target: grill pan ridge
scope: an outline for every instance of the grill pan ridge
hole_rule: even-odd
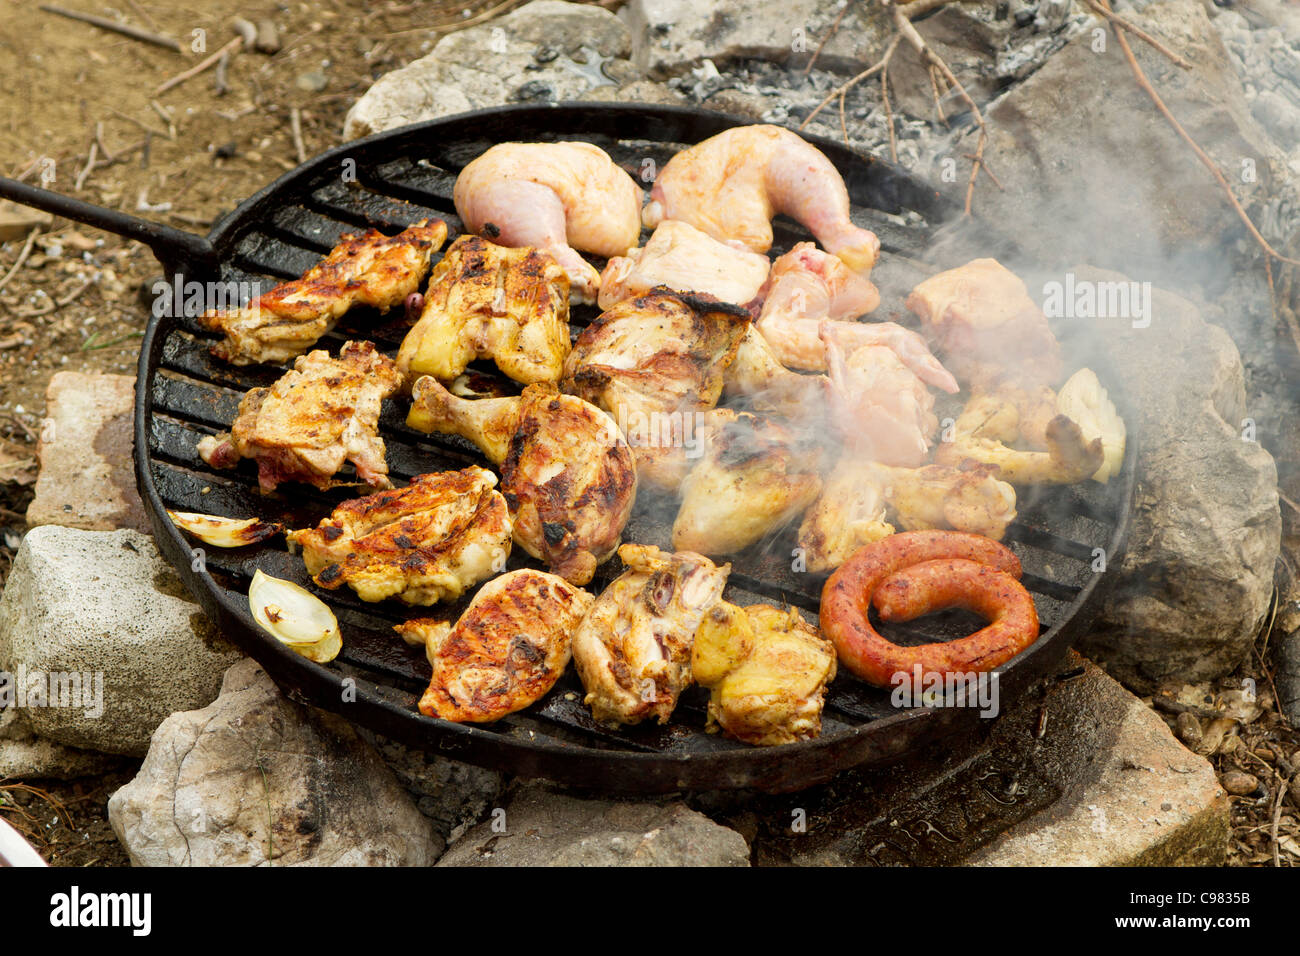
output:
[[[443,612],[440,608],[408,609],[393,602],[364,604],[345,588],[330,593],[316,587],[280,538],[232,551],[201,548],[172,525],[166,509],[279,520],[293,527],[313,526],[338,503],[368,490],[287,485],[263,498],[250,461],[229,472],[210,469],[194,450],[199,437],[229,428],[243,391],[270,384],[284,372],[277,366],[231,367],[207,353],[213,337],[185,315],[151,317],[142,345],[135,409],[135,465],[139,487],[160,550],[226,637],[256,659],[290,696],[413,746],[509,773],[626,793],[750,787],[774,791],[807,788],[855,765],[889,763],[930,740],[974,726],[976,708],[895,708],[888,691],[870,687],[841,670],[827,697],[822,735],[812,741],[757,749],[704,733],[705,693],[696,687],[684,694],[670,725],[609,730],[592,722],[572,667],[542,702],[490,725],[461,725],[422,716],[414,706],[430,674],[422,652],[406,646],[390,627],[404,618]],[[581,139],[597,143],[637,179],[649,160],[659,169],[676,151],[746,120],[688,108],[594,103],[496,108],[410,126],[335,148],[280,178],[215,223],[209,238],[216,255],[206,261],[164,263],[184,282],[260,282],[262,289],[300,274],[334,246],[341,233],[372,227],[391,233],[423,217],[443,218],[454,236],[461,228],[450,197],[457,171],[495,142]],[[1111,483],[1022,490],[1007,541],[1020,558],[1044,628],[1038,642],[997,670],[1002,704],[1045,677],[1092,622],[1120,564],[1135,481],[1136,442],[1131,432],[1123,468]],[[841,170],[850,191],[854,221],[878,232],[885,255],[925,260],[961,209],[900,169],[818,137],[807,136]],[[306,661],[258,629],[247,607],[247,582],[258,568],[312,588],[335,609],[344,634],[344,650],[330,666]],[[792,528],[733,558],[727,598],[737,603],[789,602],[815,623],[823,576],[791,570]],[[386,400],[381,421],[392,476],[399,482],[419,473],[486,463],[474,447],[456,437],[420,434],[404,426],[405,400]],[[392,355],[406,328],[399,315],[354,309],[318,346],[334,352],[349,338],[367,338]],[[960,611],[882,630],[899,643],[917,643],[969,634],[976,619]],[[624,540],[668,547],[667,526],[649,494],[624,533]],[[808,237],[799,226],[778,218],[773,256]],[[982,231],[978,255],[1005,255],[1006,241]],[[617,559],[602,567],[588,589],[597,594],[619,571]],[[1123,413],[1123,395],[1102,364],[1093,363]],[[599,310],[574,308],[575,335]],[[539,566],[516,549],[508,568]],[[1112,573],[1093,572],[1099,552]]]

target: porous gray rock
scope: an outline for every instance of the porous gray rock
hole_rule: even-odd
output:
[[[1139,447],[1138,478],[1126,555],[1121,565],[1106,569],[1118,579],[1092,632],[1081,642],[1082,649],[1131,687],[1147,690],[1172,677],[1191,684],[1230,673],[1248,655],[1269,604],[1282,533],[1275,462],[1260,444],[1247,404],[1242,367],[1237,349],[1223,329],[1205,322],[1194,304],[1165,290],[1152,288],[1148,326],[1145,317],[1117,316],[1065,320],[1059,328],[1072,365],[1083,365],[1099,354],[1103,377],[1111,377]],[[1087,267],[1073,268],[1075,284],[1129,282],[1128,276]]]
[[[627,57],[632,45],[627,28],[617,16],[599,7],[553,0],[535,0],[508,15],[443,37],[429,54],[381,77],[351,108],[345,121],[343,138],[349,140],[405,125],[469,110],[519,102],[549,102],[587,98],[592,91],[635,78]]]
[[[158,728],[139,775],[109,799],[109,820],[135,866],[429,865],[445,845],[374,749],[343,719],[287,700],[261,668],[247,658],[227,671],[219,697],[204,709],[173,714]]]
[[[70,747],[36,736],[22,718],[22,712],[14,708],[0,709],[0,781],[7,778],[22,779],[42,778],[67,779],[100,774],[120,766],[126,758]]]
[[[438,866],[749,866],[748,845],[739,833],[715,823],[679,801],[633,802],[578,798],[536,783],[521,786],[504,807],[494,809],[488,820],[467,832],[440,860]]]
[[[737,59],[753,58],[801,69],[810,59],[844,7],[844,0],[731,0],[719,3],[701,3],[696,0],[631,0],[619,12],[633,32],[632,64],[655,80],[685,73],[709,58],[720,68]],[[819,68],[857,73],[881,51],[891,34],[887,16],[874,4],[852,4],[833,36],[826,42],[816,60]]]
[[[25,683],[24,701],[16,701],[24,723],[37,735],[76,748],[136,756],[145,754],[153,731],[169,714],[205,705],[217,696],[223,672],[242,655],[216,633],[198,606],[189,600],[179,579],[158,553],[151,538],[129,529],[101,533],[46,525],[25,535],[0,598],[0,669]]]

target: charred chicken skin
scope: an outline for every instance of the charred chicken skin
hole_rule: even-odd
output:
[[[307,352],[354,305],[370,306],[385,312],[418,290],[429,269],[431,259],[444,243],[448,229],[443,221],[422,220],[392,238],[372,229],[361,235],[346,234],[328,256],[298,279],[278,285],[243,308],[205,312],[197,318],[202,327],[225,334],[225,340],[213,347],[215,355],[237,365],[286,361]]]
[[[773,242],[771,220],[776,213],[783,213],[805,225],[823,246],[857,274],[868,275],[879,253],[879,242],[875,234],[851,223],[849,196],[842,177],[824,154],[792,131],[768,124],[732,128],[675,155],[660,171],[641,216],[647,228],[654,228],[663,220],[682,220],[721,241],[736,241],[754,252],[767,253]]]
[[[634,456],[611,417],[576,396],[560,394],[553,385],[529,385],[518,398],[458,399],[428,375],[416,381],[408,425],[421,431],[457,434],[475,443],[492,462],[500,466],[503,493],[512,517],[514,541],[572,584],[589,583],[597,565],[613,555],[634,505],[637,482]]]
[[[715,239],[685,222],[666,220],[658,225],[644,247],[610,259],[602,275],[598,301],[601,309],[608,309],[626,299],[643,295],[659,285],[677,291],[711,295],[724,302],[745,305],[755,299],[767,278],[771,264],[766,256]]]
[[[409,605],[426,605],[458,599],[469,587],[504,569],[510,550],[511,524],[505,499],[495,489],[497,477],[485,468],[471,467],[462,470],[415,476],[409,486],[345,502],[316,528],[289,533],[288,538],[301,546],[306,568],[318,585],[332,590],[346,582],[362,600],[372,602],[394,597]]]
[[[426,373],[446,383],[458,378],[475,359],[492,359],[506,376],[524,384],[558,381],[569,349],[569,277],[549,253],[531,248],[508,249],[474,236],[464,236],[454,241],[432,273],[421,316],[403,341],[396,361],[407,384]]]
[[[720,600],[731,565],[717,566],[703,556],[689,552],[668,553],[649,546],[623,545],[618,552],[628,569],[606,588],[573,634],[574,663],[586,690],[585,701],[597,721],[608,724],[635,724],[650,717],[666,724],[682,690],[691,684],[691,653],[696,631],[704,615]]]
[[[418,705],[422,714],[455,722],[487,723],[535,703],[550,691],[568,664],[571,654],[570,636],[591,606],[593,596],[552,574],[526,569],[503,574],[482,586],[463,615],[453,624],[435,619],[414,619],[395,628],[409,643],[424,644],[433,670],[430,682]]]
[[[319,349],[297,359],[293,368],[268,388],[252,388],[242,399],[230,433],[205,437],[198,445],[199,455],[212,467],[232,467],[242,458],[252,458],[258,462],[259,485],[266,494],[285,481],[301,481],[325,490],[336,484],[334,477],[346,461],[352,462],[361,481],[378,488],[390,488],[384,443],[376,431],[383,399],[397,392],[401,380],[394,363],[368,342],[347,342],[336,359]]]
[[[835,646],[793,608],[785,610],[763,603],[742,608],[720,600],[705,616],[696,635],[692,653],[692,672],[697,682],[712,689],[708,710],[708,729],[721,729],[726,736],[757,746],[773,746],[818,737],[826,689],[837,670]]]
[[[600,274],[578,254],[578,249],[604,257],[621,256],[637,244],[640,231],[639,212],[644,195],[638,184],[597,146],[583,142],[501,143],[489,149],[460,171],[454,189],[455,208],[469,230],[509,246],[537,247],[551,253],[569,275],[573,299],[589,304],[596,303]]]
[[[750,325],[750,315],[742,308],[720,302],[708,296],[676,293],[662,288],[607,309],[581,333],[566,363],[561,388],[603,409],[616,420],[636,458],[640,482],[675,490],[691,463],[692,450],[698,448],[699,412],[715,407],[722,391],[724,371],[731,363]]]

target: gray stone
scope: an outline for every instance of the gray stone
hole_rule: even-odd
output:
[[[256,662],[245,658],[227,671],[218,699],[201,710],[173,714],[158,729],[139,775],[109,799],[109,820],[134,865],[158,866],[361,865],[429,865],[444,845],[376,751],[344,719],[288,701]]]
[[[843,0],[730,0],[718,3],[701,3],[696,0],[631,0],[619,12],[633,32],[632,61],[640,71],[658,79],[686,73],[707,58],[721,68],[738,59],[753,58],[800,70],[811,58],[843,7]],[[889,20],[877,5],[854,4],[816,60],[819,68],[855,73],[878,57],[890,35]]]
[[[373,744],[399,781],[416,800],[419,810],[432,822],[436,835],[449,842],[456,840],[466,829],[486,816],[489,809],[497,804],[505,788],[506,778],[500,773],[442,757],[436,754],[411,748],[397,742],[362,731],[363,735]]]
[[[38,735],[71,747],[136,756],[144,755],[154,729],[171,713],[203,706],[216,697],[224,670],[242,655],[217,635],[198,606],[189,600],[179,579],[158,553],[151,538],[129,529],[101,533],[46,525],[27,533],[11,568],[0,604],[0,670],[16,675],[23,669],[34,684],[48,687],[56,674],[76,675],[83,696],[80,706],[37,706],[34,697],[21,709],[24,722]],[[70,678],[59,691],[74,689]]]
[[[47,414],[42,423],[37,451],[41,468],[26,518],[30,526],[54,525],[100,531],[127,527],[148,533],[149,525],[136,489],[132,458],[132,418],[135,376],[58,371],[51,379],[46,392]]]
[[[555,0],[535,0],[508,15],[443,37],[429,54],[380,78],[353,106],[345,119],[344,139],[352,139],[404,125],[465,111],[523,101],[557,101],[587,98],[592,91],[633,79],[633,72],[626,58],[631,46],[627,29],[617,16],[598,7]]]
[[[1224,330],[1205,322],[1194,305],[1174,294],[1154,288],[1149,328],[1138,328],[1126,317],[1067,320],[1059,328],[1071,365],[1088,364],[1096,354],[1112,377],[1139,447],[1138,481],[1126,555],[1120,567],[1107,570],[1119,577],[1095,627],[1079,647],[1131,687],[1147,690],[1171,677],[1190,684],[1228,674],[1247,656],[1269,605],[1282,528],[1274,460],[1255,439],[1247,407],[1243,371],[1236,347]],[[1128,276],[1076,266],[1076,282],[1128,281]]]
[[[741,834],[717,824],[678,801],[636,802],[580,799],[535,783],[522,786],[499,812],[493,811],[492,818],[469,831],[440,859],[438,866],[748,866],[748,847]]]
[[[65,746],[35,735],[22,718],[22,711],[12,709],[0,709],[0,780],[11,778],[27,780],[38,778],[66,779],[101,774],[121,765],[124,758]]]

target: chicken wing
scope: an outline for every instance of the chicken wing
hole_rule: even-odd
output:
[[[560,394],[554,385],[530,384],[519,397],[471,400],[456,398],[429,375],[416,381],[407,425],[422,431],[456,434],[473,441],[501,471],[503,492],[510,510],[514,541],[572,584],[589,583],[597,565],[612,556],[634,505],[637,482],[634,456],[611,417],[576,396]]]
[[[651,716],[666,724],[683,689],[691,684],[691,653],[696,631],[704,615],[720,600],[731,565],[717,566],[703,556],[689,552],[666,553],[655,547],[624,544],[618,552],[628,569],[603,591],[573,635],[573,662],[587,692],[585,700],[596,720],[608,724],[635,724]]]
[[[993,259],[984,258],[930,277],[914,288],[905,305],[921,319],[924,333],[934,343],[955,375],[974,388],[991,389],[1004,379],[1023,387],[1058,384],[1063,373],[1060,347],[1042,311],[1030,297],[1022,280]]]
[[[846,445],[860,457],[900,466],[917,466],[927,458],[930,440],[938,429],[938,418],[933,414],[934,398],[916,375],[901,362],[894,351],[883,346],[869,345],[857,348],[846,356],[829,323],[823,333],[832,387],[831,417]]]
[[[717,409],[712,413],[721,424],[708,438],[706,451],[681,484],[681,506],[673,526],[672,539],[674,548],[714,555],[734,554],[792,521],[815,500],[821,488],[816,459],[797,448],[792,434],[781,426],[748,413]]]
[[[708,710],[708,730],[721,729],[725,735],[751,745],[770,746],[815,738],[819,735],[826,688],[837,672],[837,655],[833,644],[805,621],[795,608],[785,610],[763,603],[742,608],[721,600],[705,616],[697,633],[692,653],[692,670],[697,682],[712,689]]]
[[[407,384],[427,373],[446,383],[455,379],[476,359],[492,359],[505,375],[524,384],[558,381],[569,349],[569,278],[549,253],[530,248],[509,249],[474,236],[464,236],[454,241],[432,273],[422,315],[404,339],[397,357],[397,366]]]
[[[889,536],[897,530],[886,519],[887,506],[883,484],[875,478],[865,461],[846,455],[840,460],[827,478],[819,496],[805,514],[798,533],[798,546],[802,549],[805,569],[814,573],[828,572],[842,565],[858,548]]]
[[[538,247],[552,254],[569,275],[572,297],[587,304],[595,304],[600,281],[599,273],[576,252],[581,250],[605,257],[622,255],[637,244],[640,231],[639,214],[644,193],[634,180],[595,145],[583,142],[503,143],[492,147],[461,170],[454,188],[454,206],[468,229],[506,245]]]
[[[390,488],[384,443],[376,431],[383,399],[397,392],[401,380],[394,363],[368,342],[347,342],[336,360],[322,349],[297,358],[294,367],[270,388],[252,388],[242,399],[230,433],[204,437],[197,446],[200,456],[212,467],[232,467],[243,457],[257,460],[261,491],[268,493],[285,481],[301,481],[325,490],[335,484],[333,477],[347,460],[353,464],[360,479],[373,487]]]
[[[485,468],[471,467],[460,470],[415,476],[408,487],[344,502],[314,529],[290,532],[287,537],[302,547],[305,567],[319,586],[332,590],[347,582],[363,601],[374,602],[395,596],[407,605],[427,605],[456,599],[471,586],[504,569],[510,550],[511,524],[505,499],[496,489],[497,477]]]
[[[869,273],[880,251],[876,235],[851,223],[849,196],[842,177],[825,155],[792,131],[768,124],[731,128],[674,156],[658,174],[641,218],[648,229],[667,219],[684,221],[721,241],[736,240],[754,252],[767,253],[773,242],[771,220],[776,213],[787,214],[808,228],[824,248],[841,259],[850,269],[864,276]]]
[[[433,670],[430,682],[418,705],[422,714],[455,722],[487,723],[533,704],[551,690],[571,658],[570,635],[592,605],[593,596],[552,574],[524,568],[495,577],[481,588],[456,624],[431,618],[410,620],[395,628],[409,643],[424,644]]]
[[[954,394],[958,389],[956,381],[930,352],[922,336],[895,323],[846,321],[877,307],[880,297],[874,286],[810,243],[801,243],[774,263],[766,287],[757,327],[780,362],[790,368],[823,371],[827,366],[820,331],[828,321],[846,352],[868,345],[880,345],[890,348],[921,380]]]
[[[422,220],[392,238],[372,229],[359,236],[346,233],[328,256],[298,279],[278,285],[243,308],[207,311],[197,318],[202,327],[224,333],[226,339],[212,348],[215,355],[237,365],[285,361],[306,352],[354,305],[367,305],[386,312],[417,290],[428,271],[431,259],[446,239],[447,227],[441,220]]]
[[[604,312],[581,333],[566,363],[561,387],[613,415],[636,457],[639,481],[674,490],[700,450],[699,412],[715,407],[722,391],[724,370],[730,365],[751,322],[747,311],[702,295],[681,294],[660,288],[644,296],[623,302]]]
[[[610,259],[602,274],[598,301],[601,309],[607,309],[624,300],[645,294],[658,285],[678,291],[709,294],[724,302],[745,305],[755,298],[767,278],[771,264],[766,256],[715,239],[686,223],[666,219],[658,225],[644,247]]]

